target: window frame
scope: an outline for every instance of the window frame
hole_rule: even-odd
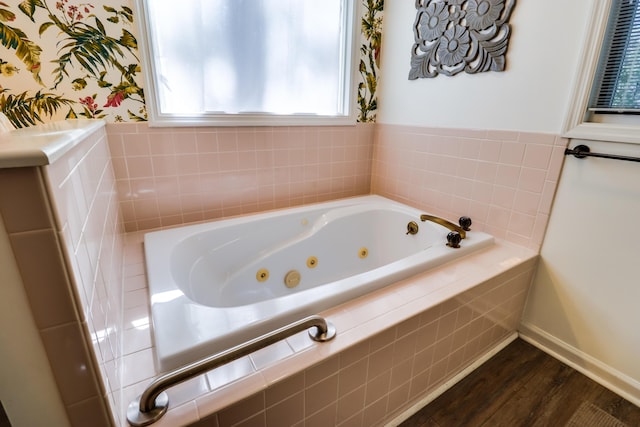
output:
[[[582,50],[581,58],[574,83],[573,93],[563,127],[563,136],[569,138],[640,144],[640,116],[625,115],[624,117],[609,117],[605,114],[593,114],[593,118],[588,117],[588,107],[597,70],[610,12],[613,0],[597,0],[592,2],[591,18],[585,30],[587,34]]]
[[[219,114],[215,113],[205,113],[194,115],[182,115],[160,112],[160,104],[157,94],[157,76],[152,54],[154,50],[149,34],[151,29],[148,17],[146,2],[151,0],[134,0],[137,18],[139,49],[145,82],[145,100],[149,127],[215,126],[354,126],[357,121],[357,74],[359,33],[356,23],[360,12],[355,0],[345,0],[346,9],[344,17],[347,35],[350,35],[350,41],[345,48],[343,61],[344,65],[343,98],[345,114],[341,115],[331,115],[299,114],[287,115],[268,113],[242,113],[238,114],[228,113]]]

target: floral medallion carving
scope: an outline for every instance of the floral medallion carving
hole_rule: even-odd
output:
[[[504,71],[506,62],[506,53],[511,30],[508,22],[516,0],[416,0],[415,4],[417,12],[413,28],[415,42],[412,48],[410,80],[421,78],[433,78],[440,74],[452,76],[464,71],[470,74],[488,71]]]

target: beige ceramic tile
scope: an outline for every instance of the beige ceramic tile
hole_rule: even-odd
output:
[[[337,410],[337,423],[342,424],[351,418],[351,422],[359,421],[363,414],[365,395],[366,388],[363,384],[362,386],[343,396],[342,395],[338,401]]]
[[[182,405],[175,407],[170,407],[166,414],[159,420],[152,425],[155,427],[171,427],[192,425],[190,424],[199,420],[197,406],[193,400]]]
[[[130,309],[124,310],[123,317],[123,326],[125,330],[133,328],[149,328],[150,322],[150,317],[149,310],[147,306],[137,306]]]
[[[146,277],[143,275],[134,276],[125,278],[124,283],[124,292],[126,293],[142,289],[146,289],[147,287]]]
[[[553,149],[553,145],[527,144],[526,147],[525,154],[523,162],[523,166],[533,168],[544,169],[544,170],[548,169]]]
[[[147,327],[132,328],[122,331],[123,349],[123,355],[131,354],[152,347],[151,331],[147,324]]]
[[[372,426],[378,424],[386,418],[387,412],[387,407],[388,397],[387,395],[374,402],[366,406],[364,411],[363,424],[365,426]]]
[[[397,339],[394,343],[393,356],[391,360],[391,364],[395,365],[404,361],[414,356],[416,348],[416,341],[417,333],[418,332],[414,331]],[[417,321],[417,317],[413,319]]]
[[[416,400],[419,398],[423,398],[426,396],[428,389],[428,381],[430,373],[430,369],[426,368],[413,375],[411,382],[409,394],[409,398]]]
[[[340,364],[339,357],[335,355],[309,368],[305,372],[305,384],[307,388],[314,385],[323,380],[327,378],[327,373],[333,373],[338,371]]]
[[[201,418],[196,422],[190,424],[190,427],[219,427],[218,421],[217,414],[212,414],[212,415]]]
[[[213,389],[213,385],[211,385],[212,391],[197,398],[196,401],[199,413],[204,415],[211,414],[234,403],[246,398],[259,391],[265,389],[267,385],[264,379],[260,373],[253,373],[242,377],[242,381],[235,381],[219,388]]]
[[[155,376],[156,372],[154,368],[154,353],[152,349],[145,349],[140,351],[124,356],[123,361],[124,368],[122,376],[123,385],[126,386],[132,385]]]
[[[292,426],[304,420],[304,393],[301,389],[296,393],[292,393],[289,397],[266,409],[266,425],[275,427],[284,426]]]
[[[312,414],[331,404],[336,403],[338,396],[338,375],[334,374],[310,386],[307,386],[305,390],[305,414]]]
[[[398,411],[408,402],[410,386],[410,382],[408,382],[395,389],[390,392],[388,396],[387,413],[387,418],[392,415]]]
[[[302,331],[287,338],[286,341],[289,345],[294,353],[300,352],[313,346],[315,342],[312,339],[311,340],[307,331]]]
[[[411,376],[412,370],[413,361],[415,354],[412,346],[412,351],[410,355],[405,359],[400,360],[394,358],[392,364],[392,371],[391,386],[392,388],[404,382],[409,380]],[[398,341],[393,346],[397,348]]]
[[[153,177],[153,167],[152,162],[150,157],[128,157],[126,162],[128,177],[132,179],[149,177]]]
[[[0,211],[8,234],[19,232],[50,228],[53,227],[53,218],[50,213],[46,191],[39,169],[34,167],[29,168],[0,169]]]
[[[10,235],[10,240],[29,300],[37,326],[41,329],[75,321],[82,312],[77,312],[74,303],[75,299],[69,284],[64,262],[58,244],[56,233],[52,230],[41,230]]]
[[[132,308],[141,305],[149,305],[149,296],[146,288],[139,289],[135,290],[126,293],[124,297],[124,303],[123,308],[126,309]]]
[[[522,190],[534,192],[540,194],[544,187],[545,180],[546,174],[546,170],[539,169],[535,169],[523,167],[521,171],[519,185],[518,183],[518,188]]]
[[[366,360],[369,354],[370,344],[368,340],[365,340],[346,349],[340,353],[340,368],[343,369],[361,361]]]
[[[171,406],[178,406],[193,401],[200,396],[209,392],[210,390],[205,375],[200,375],[177,385],[167,390],[167,394],[171,403]]]
[[[336,420],[337,402],[334,402],[312,414],[306,414],[305,423],[305,427],[316,427],[331,426],[336,424]]]
[[[268,408],[290,397],[304,389],[304,372],[301,372],[294,375],[283,378],[268,387],[265,392],[265,403]]]
[[[528,132],[520,132],[518,136],[518,141],[524,143],[530,144],[534,144],[553,145],[557,139],[557,136],[553,134],[549,134]]]
[[[124,134],[122,138],[124,150],[124,154],[127,156],[147,156],[151,153],[149,141],[147,135],[143,134]]]
[[[223,387],[255,372],[255,370],[249,356],[245,356],[243,357],[232,361],[225,365],[210,371],[206,374],[210,387],[213,390]]]
[[[112,426],[113,420],[112,416],[110,412],[110,408],[106,407],[106,403],[102,397],[94,397],[67,407],[67,413],[69,416],[70,423],[75,426],[109,427]]]
[[[64,403],[68,405],[74,404],[96,396],[101,388],[97,385],[98,374],[94,370],[93,361],[85,344],[85,338],[80,325],[73,323],[67,324],[42,330],[41,335],[50,364]]]
[[[273,363],[286,358],[294,353],[292,349],[288,344],[286,340],[282,340],[262,349],[256,351],[249,356],[256,371],[259,370]]]
[[[263,412],[265,408],[264,393],[257,393],[257,394],[232,405],[222,410],[218,413],[218,417],[220,425],[233,425],[243,420],[250,418],[256,414]]]
[[[359,361],[341,369],[339,373],[339,389],[338,391],[340,398],[356,389],[361,385],[366,383],[368,368],[368,358],[364,358]]]

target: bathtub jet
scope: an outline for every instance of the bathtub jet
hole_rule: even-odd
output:
[[[470,230],[458,250],[446,245],[449,228],[430,221],[422,224],[418,233],[407,233],[407,224],[420,219],[423,211],[377,196],[364,196],[147,233],[144,240],[156,355],[159,371],[166,371],[225,350],[305,317],[325,310],[492,244],[493,236]]]

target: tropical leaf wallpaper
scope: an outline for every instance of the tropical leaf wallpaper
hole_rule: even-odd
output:
[[[362,0],[364,9],[361,19],[361,25],[362,43],[360,47],[360,54],[359,71],[361,80],[358,84],[358,92],[357,99],[359,111],[358,122],[375,122],[377,109],[377,95],[376,93],[380,60],[380,52],[382,36],[382,21],[384,4],[384,0]]]
[[[141,83],[142,75],[137,50],[132,5],[114,5],[107,1],[86,3],[63,0],[54,1],[26,0],[21,2],[0,3],[0,109],[16,127],[30,126],[42,122],[67,118],[104,118],[111,122],[146,120],[144,95]]]
[[[130,0],[118,1],[26,0],[19,2],[0,2],[0,109],[16,127],[27,127],[39,123],[67,118],[103,118],[109,122],[147,121],[141,69],[137,43],[134,11]],[[377,106],[376,94],[382,25],[383,0],[359,0],[363,2],[362,30],[358,90],[359,122],[374,122]]]

